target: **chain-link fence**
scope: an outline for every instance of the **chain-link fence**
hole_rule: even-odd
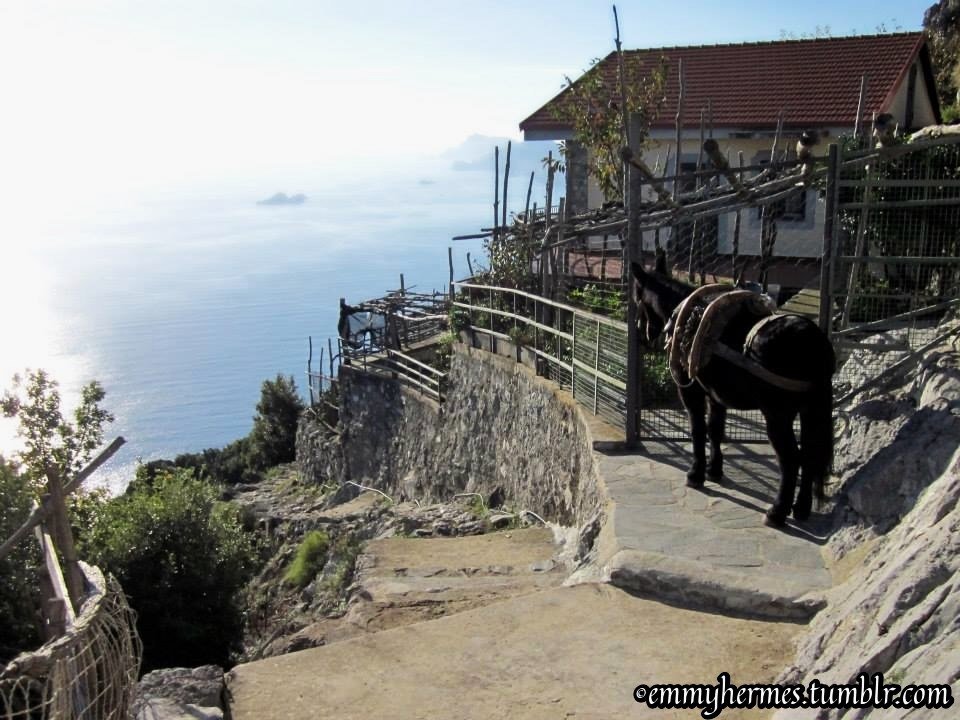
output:
[[[840,152],[828,185],[834,189],[835,219],[830,235],[830,262],[822,303],[831,338],[842,364],[836,380],[837,397],[843,398],[936,338],[940,321],[960,303],[960,137],[954,136],[866,151]]]
[[[135,615],[127,603],[121,587],[113,578],[105,578],[98,568],[84,565],[83,570],[90,589],[75,623],[64,635],[33,652],[22,654],[9,663],[0,674],[0,720],[126,720],[129,716],[138,676],[142,647],[135,629]]]

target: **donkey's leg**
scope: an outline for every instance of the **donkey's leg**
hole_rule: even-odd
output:
[[[800,488],[793,509],[794,518],[799,521],[807,521],[811,512],[814,492],[823,500],[825,478],[829,475],[833,452],[832,392],[828,380],[824,387],[814,392],[812,400],[800,412],[801,431]]]
[[[689,417],[693,450],[693,462],[687,474],[687,484],[692,487],[702,487],[705,481],[706,452],[705,451],[707,431],[705,418],[706,404],[706,395],[700,386],[695,383],[680,390],[680,397]]]
[[[815,435],[811,426],[815,421],[808,413],[800,411],[801,433],[800,456],[799,458],[800,470],[799,490],[793,508],[794,519],[801,522],[809,519],[812,507],[814,477],[819,469],[815,460],[818,454],[813,441]]]
[[[727,408],[717,401],[710,399],[707,425],[710,442],[710,459],[706,477],[715,482],[721,482],[723,477],[723,457],[721,445],[724,439]]]
[[[773,526],[783,526],[793,504],[799,468],[799,450],[793,428],[793,422],[796,412],[765,412],[768,437],[777,456],[781,474],[780,488],[775,502],[766,512],[766,524]]]

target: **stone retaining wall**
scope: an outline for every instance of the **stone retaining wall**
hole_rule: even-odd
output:
[[[446,402],[441,406],[394,381],[344,369],[341,374],[340,441],[310,439],[309,428],[302,426],[298,443],[298,461],[308,477],[321,481],[339,474],[339,482],[348,480],[380,489],[398,499],[414,499],[424,502],[448,500],[456,493],[475,492],[488,496],[499,488],[517,509],[528,509],[552,521],[569,526],[581,526],[597,514],[600,507],[590,431],[573,399],[517,362],[460,344],[454,346]]]

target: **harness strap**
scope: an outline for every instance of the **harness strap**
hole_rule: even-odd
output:
[[[693,382],[694,374],[689,372],[688,354],[689,348],[683,346],[692,344],[694,337],[689,337],[690,343],[683,342],[687,333],[695,333],[700,324],[698,320],[694,326],[691,321],[698,311],[702,316],[705,307],[718,297],[733,290],[731,286],[720,284],[707,284],[696,289],[675,309],[667,326],[667,339],[666,348],[668,352],[669,367],[674,380],[680,387],[685,387]]]
[[[802,381],[784,377],[772,372],[755,361],[732,349],[723,343],[717,342],[713,349],[713,354],[722,358],[772,385],[791,392],[807,392],[814,387],[814,383],[810,381]]]

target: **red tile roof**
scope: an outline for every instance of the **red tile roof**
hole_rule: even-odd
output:
[[[625,63],[639,63],[641,70],[651,70],[662,56],[668,61],[668,76],[663,107],[654,127],[674,127],[678,92],[678,60],[683,59],[685,90],[683,126],[698,128],[700,113],[711,102],[714,127],[774,128],[781,109],[787,126],[808,127],[853,125],[863,74],[868,75],[864,117],[886,111],[899,85],[918,56],[923,59],[923,69],[916,79],[921,84],[926,78],[928,91],[935,97],[924,38],[920,32],[881,35],[705,46],[678,47],[625,51]],[[519,124],[521,130],[564,131],[570,124],[556,119],[554,109],[566,99],[565,90]],[[601,69],[611,88],[616,79],[617,53],[612,53],[601,61]]]

